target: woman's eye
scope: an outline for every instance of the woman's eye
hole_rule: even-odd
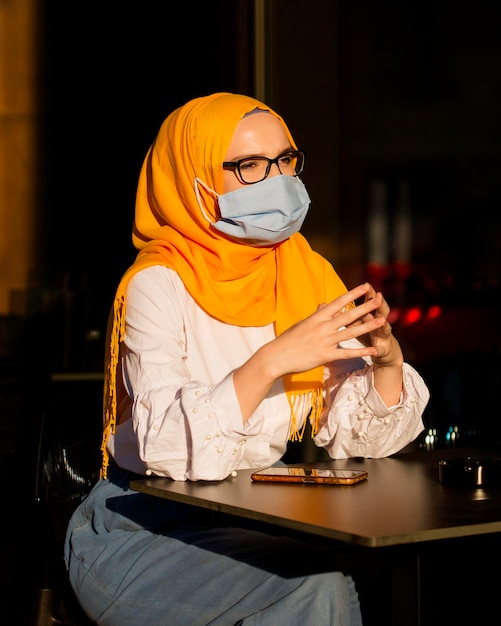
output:
[[[256,161],[246,161],[242,163],[241,162],[240,169],[243,170],[249,170],[255,168],[257,165]]]

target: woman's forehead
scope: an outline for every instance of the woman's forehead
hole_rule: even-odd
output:
[[[273,115],[267,112],[258,112],[260,113],[244,117],[237,125],[229,146],[228,153],[232,152],[232,158],[236,157],[238,153],[247,154],[252,153],[257,155],[268,149],[272,151],[276,149],[280,150],[289,146],[290,144],[285,128],[279,119]]]

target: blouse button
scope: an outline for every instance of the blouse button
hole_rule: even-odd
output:
[[[195,406],[192,410],[192,412],[196,414],[197,412],[198,414],[198,408],[196,407]]]
[[[390,417],[386,417],[384,420],[385,425],[386,424],[389,424],[391,422],[391,418]]]
[[[208,416],[208,418],[212,419],[214,416],[214,414],[213,413],[209,413]]]
[[[206,435],[206,440],[209,440],[213,437],[209,434]]]
[[[353,399],[353,396],[351,394],[347,396],[349,402],[350,400],[350,403]]]
[[[222,447],[218,447],[217,450],[218,453],[222,453],[223,452],[223,448]]]
[[[200,390],[197,390],[195,393],[196,396],[200,396],[201,394]]]

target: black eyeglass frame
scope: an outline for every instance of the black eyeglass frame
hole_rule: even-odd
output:
[[[232,170],[237,173],[238,178],[242,184],[250,185],[266,180],[270,172],[272,164],[276,164],[281,174],[284,175],[280,168],[279,160],[286,156],[291,155],[292,158],[302,158],[301,169],[291,176],[298,177],[304,169],[306,154],[305,150],[288,150],[273,159],[261,156],[251,156],[235,161],[223,162],[223,168]],[[252,159],[258,159],[268,161],[264,177],[257,181],[249,182],[245,181],[241,173],[240,168],[241,164]]]

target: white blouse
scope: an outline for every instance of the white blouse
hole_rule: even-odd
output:
[[[280,379],[244,426],[233,382],[233,372],[260,347],[275,338],[273,324],[262,327],[242,327],[225,324],[210,317],[195,303],[174,271],[160,265],[143,269],[130,280],[127,293],[125,337],[120,359],[125,391],[118,399],[117,429],[108,442],[109,452],[120,466],[141,474],[165,476],[178,480],[222,480],[237,469],[266,467],[278,461],[286,450],[290,421],[290,407]],[[404,388],[399,405],[388,408],[373,386],[373,367],[368,359],[337,360],[325,368],[325,408],[314,443],[326,449],[331,458],[366,457],[383,457],[397,452],[415,439],[424,428],[422,414],[430,394],[420,375],[408,364],[404,363]]]

